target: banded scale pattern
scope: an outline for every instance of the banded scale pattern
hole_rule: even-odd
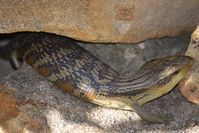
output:
[[[144,120],[152,122],[163,122],[163,119],[145,111],[139,106],[143,104],[159,97],[165,94],[171,90],[188,72],[193,63],[193,59],[187,56],[179,55],[165,57],[152,60],[143,65],[137,72],[135,75],[129,76],[123,76],[118,73],[77,44],[76,44],[74,40],[61,36],[41,32],[39,33],[29,32],[31,33],[22,33],[13,38],[7,48],[7,53],[11,53],[9,58],[12,64],[17,67],[21,64],[17,61],[24,60],[29,64],[43,76],[53,83],[56,86],[70,93],[75,96],[80,97],[93,103],[107,107],[129,110],[135,110]]]
[[[83,48],[76,44],[74,40],[64,37],[56,35],[44,33],[22,33],[14,38],[9,45],[8,51],[12,51],[13,49],[17,49],[18,55],[18,59],[22,58],[28,62],[31,66],[37,70],[50,81],[54,83],[59,87],[69,92],[70,92],[76,96],[86,98],[88,94],[99,96],[133,96],[155,86],[159,84],[166,84],[169,80],[169,75],[183,66],[187,64],[191,58],[183,56],[175,56],[169,57],[152,60],[143,65],[140,69],[135,75],[129,76],[122,76],[118,73],[102,62]]]
[[[179,72],[183,66],[186,66],[188,62],[189,62],[193,59],[191,57],[183,56],[169,56],[167,57],[156,59],[151,60],[143,65],[137,72],[135,75],[126,77],[120,77],[119,80],[117,80],[115,88],[116,86],[117,90],[111,93],[116,93],[121,95],[129,95],[131,96],[144,91],[150,88],[152,88],[156,86],[160,86],[168,83],[172,78],[172,74],[173,76]]]
[[[29,64],[50,81],[60,88],[61,88],[79,97],[87,97],[88,94],[93,93],[97,94],[98,90],[105,89],[103,88],[110,89],[114,80],[114,76],[120,76],[117,72],[110,68],[77,44],[75,44],[73,40],[64,37],[43,33],[30,33],[24,34],[19,35],[14,39],[12,41],[13,45],[17,40],[17,43],[21,42],[20,46],[18,43],[19,49],[18,48],[19,58],[24,58],[27,62]]]

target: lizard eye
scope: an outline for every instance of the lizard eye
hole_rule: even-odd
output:
[[[171,74],[173,75],[177,75],[180,71],[181,70],[176,70],[176,71]]]

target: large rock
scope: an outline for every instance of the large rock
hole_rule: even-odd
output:
[[[188,49],[186,53],[186,55],[193,57],[195,60],[195,62],[192,68],[189,76],[182,82],[181,81],[180,87],[181,85],[180,90],[181,94],[190,101],[194,103],[199,104],[199,24],[196,29],[193,33],[191,39]]]
[[[174,36],[184,32],[193,30],[199,20],[199,0],[150,0],[145,1],[133,0],[93,0],[55,0],[31,0],[27,1],[15,0],[0,0],[0,33],[7,33],[21,31],[43,31],[56,33],[77,39],[86,41],[99,42],[139,42],[151,38],[157,38],[165,36]]]

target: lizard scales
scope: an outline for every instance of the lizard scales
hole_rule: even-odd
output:
[[[134,110],[145,120],[151,122],[164,122],[166,119],[152,114],[143,110],[140,106],[169,92],[188,72],[194,60],[191,57],[180,55],[166,57],[149,61],[142,66],[135,75],[129,76],[122,76],[118,73],[102,62],[83,48],[76,44],[74,40],[61,36],[44,33],[21,33],[12,39],[7,49],[10,54],[9,58],[12,64],[16,67],[20,67],[19,60],[24,60],[29,64],[43,76],[53,83],[56,86],[68,92],[77,97],[80,97],[93,103],[107,107],[129,110]]]

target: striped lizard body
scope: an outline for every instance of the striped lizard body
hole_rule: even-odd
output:
[[[123,76],[108,66],[83,48],[76,44],[74,40],[61,36],[45,33],[21,33],[12,39],[7,47],[7,53],[9,53],[9,58],[14,67],[18,68],[22,65],[20,62],[24,60],[29,64],[43,76],[45,77],[57,87],[66,91],[77,97],[83,98],[83,99],[98,105],[125,110],[134,110],[143,120],[151,122],[164,122],[168,120],[168,117],[163,118],[146,111],[140,106],[165,94],[172,90],[172,89],[188,72],[193,63],[193,59],[190,57],[182,55],[177,55],[154,59],[146,63],[139,69],[135,75],[129,76]]]

